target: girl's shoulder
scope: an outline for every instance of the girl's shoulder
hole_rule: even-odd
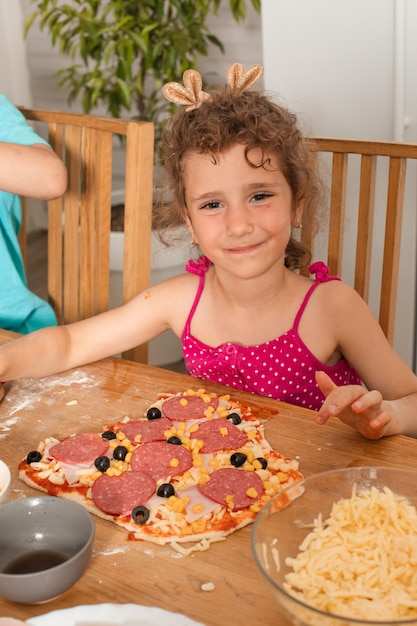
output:
[[[370,310],[367,304],[357,291],[347,283],[342,280],[335,279],[323,282],[319,284],[314,293],[312,300],[318,306],[336,319],[343,320],[352,322],[355,317],[370,313]]]
[[[148,291],[149,291],[156,296],[164,298],[172,298],[173,300],[182,299],[193,296],[195,296],[199,281],[199,276],[187,273],[183,273],[158,282],[151,286]]]

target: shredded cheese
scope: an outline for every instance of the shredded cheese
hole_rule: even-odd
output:
[[[315,520],[313,529],[302,542],[298,555],[285,561],[292,571],[286,574],[284,586],[287,592],[317,609],[340,616],[358,619],[375,620],[396,620],[417,617],[417,510],[402,497],[396,496],[388,487],[380,490],[375,487],[357,494],[355,485],[351,497],[340,500],[333,505],[329,518],[324,521],[319,517]],[[279,557],[275,550],[274,561],[279,564]]]

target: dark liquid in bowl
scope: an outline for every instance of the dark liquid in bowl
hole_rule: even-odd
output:
[[[2,571],[2,573],[15,575],[32,573],[49,569],[58,565],[67,560],[67,557],[57,552],[49,550],[36,550],[22,555],[8,563]]]

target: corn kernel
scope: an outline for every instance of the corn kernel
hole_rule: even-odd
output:
[[[249,497],[254,499],[258,497],[258,493],[256,489],[253,487],[251,487],[247,489],[246,494]]]
[[[189,433],[193,433],[198,431],[199,427],[199,425],[198,424],[194,424],[192,425],[191,425],[189,429]]]
[[[206,525],[204,521],[200,520],[195,520],[197,521],[192,522],[191,526],[194,533],[201,533],[205,531],[206,529]]]
[[[116,433],[116,438],[120,441],[124,440],[126,437],[126,435],[122,432],[120,431]]]
[[[227,495],[225,498],[226,503],[229,509],[233,509],[234,507],[234,496],[232,495]]]
[[[200,456],[202,455],[194,455],[193,458],[193,466],[196,467],[201,467],[203,464],[203,458]]]
[[[202,503],[198,503],[200,504],[197,504],[192,507],[192,511],[194,514],[198,514],[203,512],[204,510],[204,506]]]
[[[287,474],[283,472],[278,472],[277,477],[280,482],[281,483],[286,482],[288,478]]]
[[[179,404],[183,407],[187,406],[188,404],[188,400],[185,398],[181,398],[179,402]]]
[[[256,439],[256,432],[252,430],[251,430],[247,432],[248,439],[251,440]]]
[[[136,443],[140,443],[142,436],[141,434],[137,434],[134,439],[134,440]]]
[[[172,458],[169,463],[170,467],[175,468],[179,466],[179,459],[177,458]]]
[[[247,458],[248,463],[252,463],[255,458],[255,456],[252,450],[248,448],[244,449],[242,449],[242,452],[246,454]]]
[[[221,427],[219,430],[220,434],[223,436],[227,436],[228,434],[228,428],[226,427]]]

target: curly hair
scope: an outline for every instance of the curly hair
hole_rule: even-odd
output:
[[[211,98],[191,111],[179,110],[165,125],[162,136],[161,156],[165,172],[165,180],[162,186],[163,192],[168,192],[170,200],[157,203],[154,209],[154,227],[161,231],[182,225],[187,214],[184,181],[184,159],[191,153],[210,154],[215,157],[236,144],[244,145],[246,160],[251,167],[261,167],[268,163],[272,154],[276,157],[283,174],[291,189],[294,208],[301,200],[304,206],[303,221],[315,229],[317,211],[322,199],[322,189],[316,153],[309,149],[306,141],[298,128],[295,114],[273,102],[266,96],[256,91],[244,91],[239,93],[226,86],[211,93]],[[291,235],[286,250],[286,266],[293,270],[305,266],[310,261],[310,253],[299,240]],[[250,161],[250,152],[254,147],[262,150],[263,158],[260,166]]]

